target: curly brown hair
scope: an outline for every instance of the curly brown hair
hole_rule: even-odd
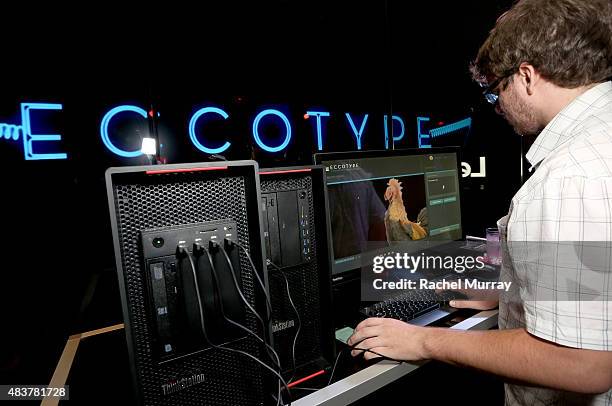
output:
[[[523,62],[531,64],[544,78],[560,87],[573,88],[606,81],[612,78],[612,0],[521,0],[500,17],[479,51],[476,59],[471,66],[472,77],[477,81],[486,82],[498,78],[503,78],[513,74]]]

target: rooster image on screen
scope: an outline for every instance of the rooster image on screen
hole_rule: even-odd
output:
[[[387,188],[384,195],[384,199],[390,203],[386,211],[384,219],[387,239],[390,242],[399,241],[420,240],[428,237],[428,215],[426,207],[422,208],[419,213],[415,222],[409,220],[407,214],[402,194],[403,187],[401,182],[392,177],[387,184]]]

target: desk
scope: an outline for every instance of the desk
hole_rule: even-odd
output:
[[[427,362],[397,364],[391,361],[381,361],[377,363],[304,397],[292,402],[292,406],[310,406],[315,405],[334,406],[347,405],[370,394],[388,384],[414,371]],[[449,328],[463,330],[486,330],[494,327],[497,323],[498,310],[481,311]]]
[[[71,336],[68,341],[52,380],[52,385],[70,384],[70,400],[60,402],[56,399],[43,401],[43,405],[69,404],[73,403],[93,405],[107,405],[119,399],[128,404],[133,403],[124,332],[121,324],[107,328]],[[428,362],[398,364],[394,362],[380,361],[330,385],[292,402],[293,406],[330,405],[345,405],[363,398],[405,376],[416,370]],[[497,322],[497,310],[478,312],[449,328],[465,330],[485,330],[494,327]],[[75,363],[70,379],[68,373],[75,355]],[[99,392],[100,387],[114,388],[111,390]],[[80,356],[76,356],[76,346],[79,347]],[[96,393],[96,397],[92,398],[90,393]]]

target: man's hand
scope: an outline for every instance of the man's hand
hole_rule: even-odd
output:
[[[465,331],[443,328],[414,326],[394,319],[384,318],[371,318],[360,323],[348,341],[349,345],[357,347],[352,352],[353,357],[363,353],[366,359],[375,358],[379,355],[362,350],[370,350],[392,359],[411,361],[431,359],[457,365],[467,366],[492,373],[509,379],[513,381],[560,390],[582,393],[594,394],[606,392],[612,387],[612,351],[590,350],[566,347],[547,341],[532,335],[523,329],[479,331]]]
[[[436,293],[440,294],[444,292],[455,292],[459,293],[467,299],[454,299],[449,302],[449,306],[456,308],[463,308],[479,310],[489,310],[497,308],[499,304],[499,291],[496,290],[459,289],[461,290],[436,290]]]
[[[350,353],[354,356],[362,354],[364,349],[370,350],[387,357],[398,360],[408,360],[413,361],[427,359],[428,355],[424,346],[428,329],[423,327],[411,325],[395,319],[387,318],[370,318],[361,322],[356,328],[353,334],[348,341],[348,345],[357,347]],[[364,359],[370,359],[379,357],[377,354],[365,351]]]
[[[456,308],[464,308],[478,310],[489,310],[497,308],[499,303],[497,300],[488,301],[484,300],[453,300],[449,302],[449,306]]]

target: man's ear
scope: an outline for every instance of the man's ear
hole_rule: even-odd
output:
[[[539,82],[540,76],[532,65],[528,63],[522,62],[518,69],[518,73],[520,84],[524,87],[526,91],[529,96],[533,95],[534,89]]]

